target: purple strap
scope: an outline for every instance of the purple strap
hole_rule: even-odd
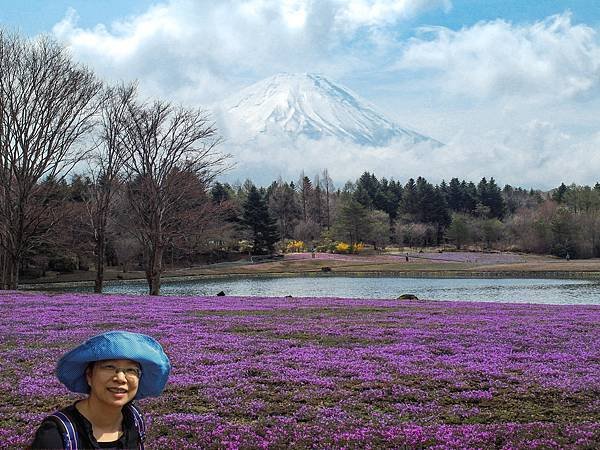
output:
[[[71,421],[69,417],[63,413],[58,411],[50,415],[55,418],[61,422],[65,431],[63,438],[65,446],[65,450],[78,450],[76,432]]]
[[[132,414],[134,420],[135,426],[140,436],[139,450],[144,450],[145,430],[145,424],[142,416],[140,412],[133,404],[129,404],[128,406]]]

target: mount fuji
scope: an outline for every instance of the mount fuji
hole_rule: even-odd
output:
[[[371,147],[384,147],[393,142],[401,142],[403,148],[425,143],[435,147],[443,145],[438,141],[401,126],[388,119],[372,105],[347,88],[335,83],[320,75],[307,73],[303,74],[281,73],[260,81],[227,98],[216,108],[219,126],[226,136],[227,140],[238,143],[255,141],[263,136],[286,141],[291,145],[299,139],[317,141],[334,139],[339,142]]]

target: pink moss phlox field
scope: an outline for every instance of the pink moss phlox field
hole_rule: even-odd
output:
[[[521,262],[525,260],[521,257],[514,254],[500,253],[456,252],[448,252],[434,253],[430,252],[414,253],[409,253],[409,261],[432,261],[442,263],[462,263],[485,264],[503,264]],[[398,262],[405,261],[405,254],[399,255],[392,254],[372,255],[365,256],[359,255],[355,255],[323,253],[315,252],[314,259],[321,260],[328,260],[373,263]],[[305,252],[303,253],[292,253],[284,255],[286,260],[299,260],[312,259],[314,254]]]
[[[161,297],[66,294],[53,295],[9,292],[0,295],[0,447],[23,448],[44,415],[79,398],[67,392],[52,375],[56,360],[67,350],[91,336],[115,328],[150,334],[162,343],[174,367],[168,386],[162,397],[140,401],[150,423],[147,448],[415,448],[596,448],[600,438],[600,306],[580,306],[315,298]]]
[[[413,258],[419,258],[442,262],[472,263],[481,264],[500,264],[522,262],[526,260],[519,255],[507,253],[464,252],[458,251],[446,251],[444,252],[430,252],[412,253],[408,255]]]

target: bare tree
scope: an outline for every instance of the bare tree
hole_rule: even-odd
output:
[[[48,197],[50,190],[40,188],[39,182],[48,178],[63,180],[75,165],[85,157],[84,138],[90,132],[99,104],[95,100],[101,88],[101,84],[91,71],[74,63],[64,48],[52,39],[45,37],[33,40],[24,39],[15,34],[0,30],[0,242],[3,266],[0,275],[0,288],[14,289],[18,286],[21,261],[33,238],[52,227],[56,218],[48,216]]]
[[[127,193],[132,223],[139,239],[144,245],[145,269],[150,295],[159,295],[161,279],[163,254],[167,245],[181,228],[181,213],[191,207],[187,201],[197,187],[196,179],[207,184],[223,169],[226,156],[215,152],[215,147],[219,141],[216,130],[204,111],[181,108],[175,108],[169,103],[157,101],[151,104],[141,104],[132,98],[128,103],[126,126],[122,141],[126,157],[124,161]]]
[[[126,115],[129,102],[135,95],[136,85],[122,86],[106,88],[104,95],[104,100],[99,123],[99,144],[91,156],[88,173],[91,180],[87,211],[93,235],[96,275],[94,287],[94,292],[101,293],[103,288],[108,223],[115,193],[119,186],[125,152],[122,143]]]

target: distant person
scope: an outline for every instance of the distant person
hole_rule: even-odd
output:
[[[72,405],[54,413],[44,419],[36,432],[31,449],[143,449],[145,426],[143,416],[132,400],[160,395],[166,384],[170,370],[170,363],[160,344],[150,336],[123,331],[110,331],[91,338],[66,354],[57,362],[56,376],[70,391],[89,394],[86,398],[77,401]]]
[[[410,254],[406,253],[405,258],[406,262],[410,261],[409,260],[409,255]]]
[[[570,255],[567,251],[566,256],[566,261],[570,261]]]

